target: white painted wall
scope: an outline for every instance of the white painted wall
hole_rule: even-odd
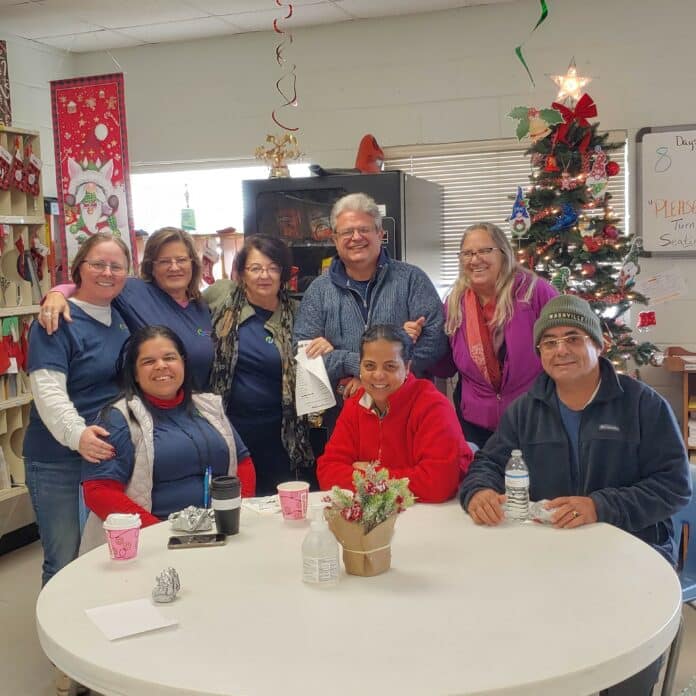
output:
[[[328,166],[352,166],[360,136],[371,131],[383,146],[512,137],[515,125],[505,116],[515,104],[548,105],[555,97],[555,86],[544,74],[564,72],[572,55],[576,57],[580,72],[595,77],[588,90],[597,102],[603,129],[627,129],[632,140],[639,127],[696,122],[696,92],[690,84],[696,51],[692,28],[696,25],[696,4],[689,0],[594,0],[553,2],[546,23],[528,40],[525,52],[538,84],[533,89],[512,50],[526,36],[538,17],[538,3],[525,1],[415,16],[355,22],[297,30],[286,57],[297,64],[299,108],[284,117],[300,127],[300,143],[309,160]],[[111,51],[125,72],[130,155],[133,166],[148,162],[246,158],[273,128],[269,112],[281,103],[273,82],[281,75],[274,59],[275,34],[268,32]],[[647,272],[675,266],[689,281],[689,296],[658,308],[658,326],[648,337],[662,345],[677,344],[696,350],[696,289],[689,277],[696,266],[693,259],[646,259],[641,264]],[[23,93],[27,84],[46,82],[48,69],[43,64],[38,75],[30,77],[10,54],[17,120],[37,125]],[[75,74],[86,75],[118,70],[106,52],[74,56]],[[674,400],[678,394],[677,379],[652,367],[642,374]],[[49,125],[46,85],[37,96],[40,128]]]
[[[12,113],[12,126],[39,131],[41,140],[41,156],[44,164],[43,173],[44,194],[50,196],[56,196],[56,185],[53,138],[50,98],[50,81],[69,77],[75,74],[74,60],[72,55],[25,40],[5,35],[0,26],[0,39],[4,39],[7,43]]]

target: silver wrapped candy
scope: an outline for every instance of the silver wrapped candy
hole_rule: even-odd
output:
[[[193,506],[189,506],[178,512],[171,513],[168,518],[171,524],[172,530],[182,531],[189,533],[203,531],[208,531],[212,529],[213,511],[203,508],[198,508]]]
[[[173,601],[181,587],[180,580],[177,572],[172,566],[163,570],[156,578],[156,582],[152,592],[152,597],[155,602],[162,603],[168,603]]]

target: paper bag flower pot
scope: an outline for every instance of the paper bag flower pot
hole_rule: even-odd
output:
[[[328,523],[331,530],[343,548],[343,561],[347,573],[360,576],[368,577],[380,574],[388,570],[391,564],[391,542],[397,515],[396,513],[367,533],[365,533],[361,523],[349,521],[340,516],[329,517]]]

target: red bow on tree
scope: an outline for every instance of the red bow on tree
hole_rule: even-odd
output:
[[[597,108],[595,103],[591,97],[587,94],[583,95],[573,110],[562,104],[556,102],[552,103],[552,108],[560,112],[564,120],[558,127],[555,134],[555,142],[560,141],[570,145],[566,138],[569,129],[573,122],[577,121],[578,125],[585,128],[590,126],[588,119],[597,116]],[[589,145],[591,134],[588,132],[583,138],[578,148],[580,152],[584,152]]]

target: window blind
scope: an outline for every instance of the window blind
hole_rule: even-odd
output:
[[[441,280],[444,287],[449,287],[457,277],[459,246],[463,229],[477,222],[491,222],[498,225],[509,235],[508,221],[518,185],[524,188],[530,184],[531,166],[530,158],[524,154],[529,145],[513,139],[467,142],[433,145],[404,146],[385,148],[385,169],[402,171],[443,185],[444,197],[440,249]],[[626,133],[622,131],[610,132],[608,142],[623,144],[622,149],[610,152],[610,158],[620,164],[620,174],[609,178],[608,190],[612,195],[611,206],[621,221],[618,226],[624,231],[628,230],[626,185],[627,175]],[[587,213],[602,215],[602,208]]]

